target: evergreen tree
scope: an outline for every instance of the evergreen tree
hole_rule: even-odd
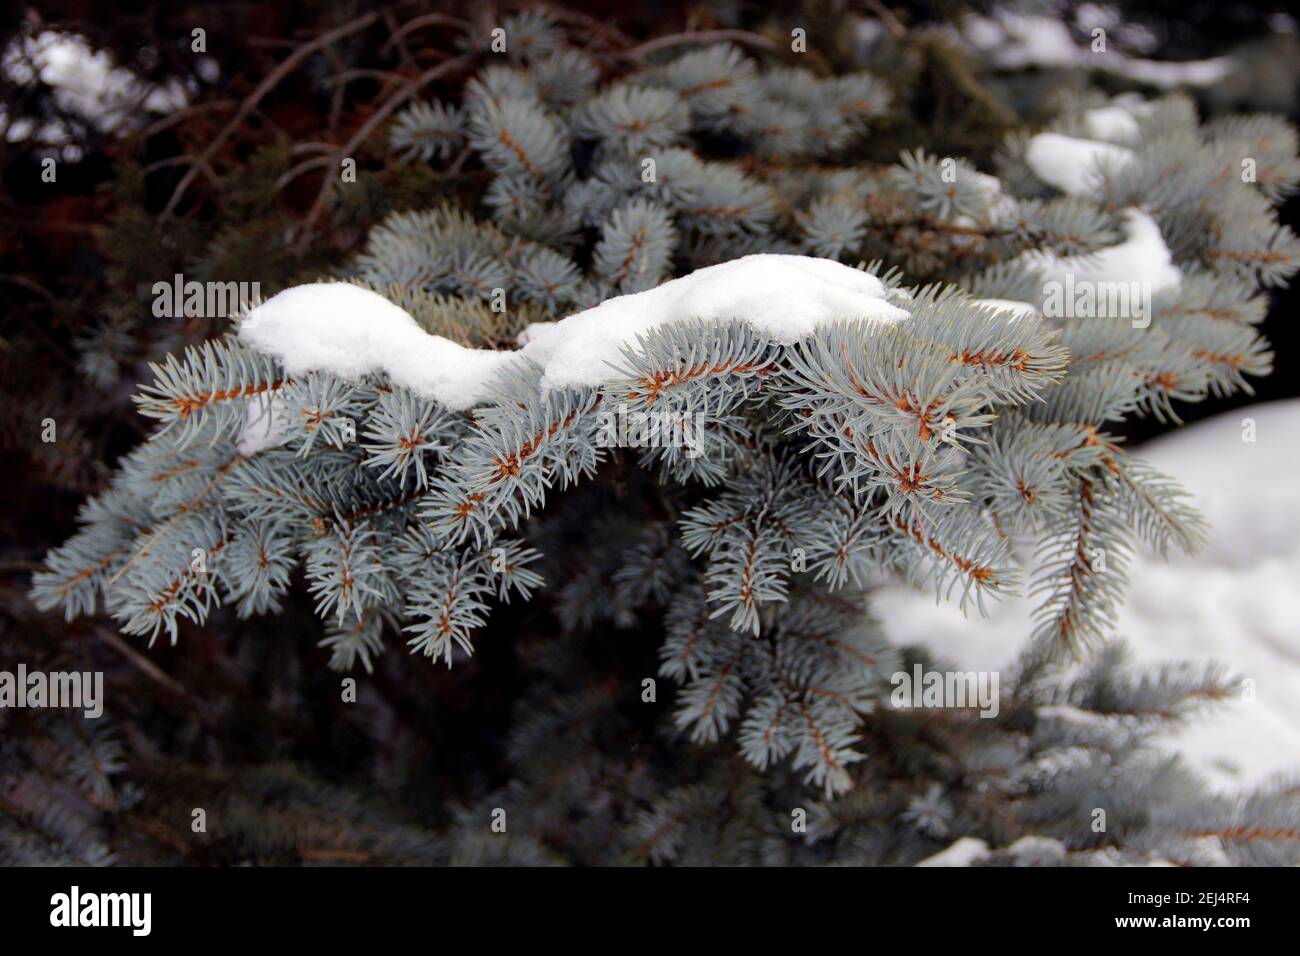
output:
[[[870,71],[828,73],[802,65],[797,51],[760,60],[733,43],[666,45],[613,68],[584,51],[554,19],[527,12],[461,42],[482,64],[457,101],[416,102],[395,114],[387,138],[392,153],[439,171],[476,162],[486,174],[479,196],[388,215],[330,280],[249,307],[230,332],[159,360],[135,402],[156,427],[81,510],[82,531],[50,554],[30,593],[37,606],[76,618],[108,612],[128,640],[178,642],[222,607],[249,621],[288,611],[299,577],[310,592],[332,668],[362,682],[404,645],[418,668],[463,669],[488,641],[517,645],[503,768],[425,824],[365,833],[369,799],[319,785],[284,765],[234,780],[190,779],[226,827],[220,838],[274,860],[328,833],[339,859],[460,862],[917,863],[962,838],[981,841],[985,864],[1296,862],[1300,804],[1285,788],[1224,799],[1155,746],[1159,734],[1238,686],[1226,670],[1133,668],[1110,631],[1134,543],[1195,553],[1204,528],[1178,484],[1127,453],[1112,429],[1130,415],[1176,418],[1180,404],[1244,389],[1272,365],[1259,330],[1268,293],[1300,266],[1300,245],[1275,212],[1300,179],[1294,130],[1262,115],[1200,123],[1193,102],[1178,94],[1114,104],[1095,94],[1064,99],[1049,129],[1009,136],[987,172],[968,159],[908,148],[890,165],[861,159],[897,92]],[[1039,596],[1039,624],[993,710],[901,708],[890,698],[895,675],[945,667],[920,648],[896,648],[870,612],[870,585],[901,574],[974,612],[1024,587]],[[27,819],[7,852],[16,860],[109,858],[81,821]],[[69,743],[63,774],[92,780],[104,806],[130,809],[134,788],[114,788],[114,736]],[[42,767],[36,734],[7,740],[12,766]],[[271,792],[285,813],[277,824],[259,810]],[[683,430],[667,442],[646,431],[667,422]],[[504,837],[489,828],[496,808],[510,820]],[[1132,279],[1138,300],[1106,298]]]

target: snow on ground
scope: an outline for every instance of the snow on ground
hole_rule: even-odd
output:
[[[1126,603],[1120,611],[1117,634],[1129,643],[1139,664],[1173,660],[1220,661],[1255,684],[1255,699],[1237,701],[1208,711],[1166,741],[1219,787],[1228,791],[1263,783],[1273,775],[1300,772],[1300,538],[1300,442],[1300,400],[1251,406],[1172,432],[1133,451],[1191,490],[1211,525],[1207,548],[1198,559],[1172,553],[1168,562],[1143,550],[1134,557]],[[936,605],[932,593],[921,593],[899,583],[881,587],[874,603],[891,641],[923,645],[964,669],[995,670],[1007,668],[1032,630],[1031,602],[1013,597],[992,608],[990,618],[964,617],[955,605]],[[1243,442],[1243,419],[1255,420],[1256,442]]]
[[[455,410],[464,409],[491,398],[494,378],[502,370],[526,358],[543,368],[543,388],[597,386],[610,380],[623,360],[623,349],[657,327],[694,319],[744,322],[773,341],[789,344],[836,318],[891,323],[907,318],[908,312],[887,301],[885,286],[875,275],[829,260],[802,255],[752,255],[706,268],[640,293],[618,296],[555,323],[530,325],[517,352],[472,349],[423,331],[407,312],[374,292],[345,283],[308,284],[285,290],[249,312],[238,330],[242,342],[278,358],[291,375],[321,369],[351,379],[382,370],[395,382]]]

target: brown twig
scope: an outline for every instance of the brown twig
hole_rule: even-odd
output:
[[[464,54],[431,68],[405,84],[368,117],[348,141],[336,150],[331,159],[336,164],[353,154],[356,150],[398,107],[424,87],[445,75],[471,64],[475,59],[474,54]],[[298,251],[302,252],[305,248],[308,236],[323,213],[327,197],[336,180],[333,176],[326,175],[319,191],[300,228]]]
[[[31,291],[52,303],[55,301],[55,296],[47,289],[28,277],[15,274],[0,274],[0,281],[11,283]]]
[[[170,218],[200,169],[210,164],[217,152],[256,108],[263,98],[311,55],[338,40],[368,27],[380,17],[376,11],[363,15],[300,46],[274,69],[241,104],[235,115],[207,147],[178,183],[158,219],[160,225]]]
[[[106,628],[96,627],[93,632],[97,638],[115,650],[130,661],[134,666],[152,680],[166,688],[180,697],[189,698],[189,693],[181,684],[172,678],[132,647],[114,632]]]
[[[395,16],[391,10],[386,10],[383,15],[385,24],[390,32],[390,40],[385,45],[385,49],[390,45],[395,46],[404,66],[412,71],[417,70],[418,66],[411,53],[409,48],[402,38],[398,36],[400,29]]]
[[[408,35],[423,27],[433,25],[451,26],[464,30],[469,30],[472,26],[470,21],[444,14],[436,13],[430,13],[413,18],[396,31],[380,49],[381,54],[400,42]]]
[[[331,164],[336,158],[332,155],[314,157],[303,161],[288,170],[277,179],[275,185],[275,190],[279,192],[300,175],[313,169]]]
[[[764,35],[745,30],[731,29],[721,29],[674,34],[660,37],[613,55],[621,59],[641,60],[653,53],[681,45],[732,41],[749,45],[772,52],[776,52],[782,49],[776,42]]]
[[[199,114],[236,106],[236,100],[222,99],[201,103],[197,103],[172,113],[140,130],[137,136],[146,139],[155,135],[186,119]]]
[[[531,8],[542,11],[560,23],[566,23],[580,28],[588,33],[590,38],[583,48],[588,48],[605,39],[625,47],[631,47],[635,41],[628,35],[619,29],[608,19],[593,17],[578,10],[570,9],[564,6],[542,2],[531,4]]]
[[[865,0],[866,7],[878,17],[895,38],[901,38],[907,34],[906,28],[892,11],[887,8],[878,0]]]
[[[357,864],[365,864],[372,862],[372,856],[369,852],[344,849],[322,848],[304,848],[298,848],[298,855],[303,862],[333,862]]]

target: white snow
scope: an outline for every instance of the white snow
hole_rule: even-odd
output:
[[[988,856],[989,852],[988,844],[983,840],[971,837],[961,837],[946,849],[917,863],[917,867],[958,867],[969,866],[973,863]]]
[[[520,335],[521,348],[513,352],[472,349],[423,331],[408,313],[372,291],[344,283],[309,284],[285,290],[249,312],[237,333],[244,343],[278,358],[291,376],[319,369],[351,379],[376,372],[455,411],[491,399],[495,375],[526,358],[543,368],[543,389],[601,385],[610,380],[623,360],[622,350],[656,327],[696,319],[742,322],[775,342],[789,344],[836,319],[891,323],[907,318],[909,313],[886,300],[884,284],[874,275],[831,260],[791,255],[753,255],[699,270],[644,292],[615,297],[555,323],[534,323]]]
[[[1131,79],[1164,89],[1172,89],[1180,86],[1207,87],[1222,81],[1233,70],[1234,62],[1229,55],[1206,60],[1173,62],[1142,59],[1126,59],[1122,69],[1116,71]]]
[[[1014,70],[1033,66],[1042,67],[1077,65],[1086,50],[1077,46],[1067,25],[1058,19],[1039,16],[1028,16],[999,11],[996,19],[973,14],[967,16],[962,25],[962,34],[965,40],[998,68]]]
[[[347,283],[318,283],[297,286],[283,291],[250,311],[237,332],[243,343],[278,358],[289,375],[300,375],[311,370],[328,371],[353,381],[369,373],[385,372],[392,381],[455,409],[465,408],[488,397],[487,385],[494,374],[512,360],[514,353],[472,349],[423,331],[410,314],[375,292]]]
[[[1173,262],[1171,253],[1154,219],[1144,210],[1129,208],[1124,212],[1126,237],[1123,242],[1085,255],[1061,257],[1049,252],[1033,250],[1023,254],[1023,258],[1044,273],[1047,280],[1064,283],[1068,274],[1077,287],[1084,282],[1148,282],[1152,293],[1179,285],[1181,281],[1181,272]]]
[[[1068,194],[1085,195],[1092,193],[1101,183],[1101,170],[1117,171],[1132,161],[1135,156],[1131,150],[1114,144],[1048,132],[1035,135],[1030,140],[1024,157],[1035,174],[1045,182]]]
[[[1140,119],[1150,116],[1155,111],[1155,104],[1137,93],[1129,92],[1114,96],[1108,105],[1085,111],[1082,118],[1090,136],[1095,139],[1130,145],[1140,137]]]
[[[1080,727],[1090,727],[1096,729],[1106,728],[1107,720],[1105,716],[1070,705],[1057,705],[1044,705],[1036,708],[1037,715],[1042,718],[1058,721],[1063,724],[1070,724]]]
[[[1205,87],[1221,81],[1233,69],[1234,61],[1227,56],[1199,61],[1159,61],[1129,57],[1119,49],[1120,44],[1127,49],[1153,45],[1131,28],[1118,32],[1115,23],[1079,23],[1087,38],[1077,42],[1065,22],[1049,16],[1017,14],[1004,9],[996,9],[992,18],[970,13],[962,22],[960,36],[966,45],[995,67],[1007,70],[1019,70],[1033,67],[1094,69],[1164,89],[1182,86]],[[1107,31],[1105,49],[1093,50],[1093,29],[1099,26]],[[1124,43],[1116,44],[1116,33],[1124,34]]]
[[[243,456],[250,456],[259,451],[280,446],[287,438],[287,425],[281,404],[273,399],[269,401],[265,397],[250,402],[246,411],[245,423],[237,442],[237,449]]]
[[[75,34],[45,31],[13,40],[0,56],[0,69],[5,79],[20,86],[30,85],[38,79],[53,89],[55,101],[62,110],[77,114],[105,133],[119,132],[140,123],[139,109],[162,114],[170,113],[186,105],[189,94],[179,81],[171,80],[164,86],[146,82],[131,69],[114,65],[109,52],[92,49],[84,37]],[[54,124],[44,124],[40,134],[42,142],[63,142],[68,133]],[[8,136],[11,141],[22,138],[11,131]]]
[[[555,388],[599,384],[609,379],[612,367],[621,364],[623,346],[635,343],[636,337],[664,324],[693,319],[744,322],[777,343],[790,344],[837,318],[890,322],[905,319],[909,313],[886,301],[884,284],[874,275],[831,260],[806,256],[765,254],[750,256],[706,268],[642,292],[611,298],[592,308],[562,320],[552,332],[530,339],[522,352],[544,367],[543,387]]]
[[[559,322],[545,321],[531,323],[518,333],[516,340],[517,345],[521,347],[554,330]]]
[[[1139,136],[1139,124],[1133,112],[1120,106],[1113,105],[1086,111],[1082,117],[1089,134],[1093,139],[1117,143],[1131,142]]]
[[[1066,855],[1066,848],[1059,839],[1031,835],[1019,838],[1004,849],[1022,865],[1049,865],[1063,860]]]
[[[990,314],[1004,318],[1009,322],[1032,318],[1039,314],[1038,307],[1030,303],[1018,300],[994,298],[973,299],[974,304]]]
[[[1017,215],[1019,208],[1017,201],[1005,193],[1001,179],[975,170],[971,175],[974,184],[979,187],[985,198],[989,213],[988,219],[995,224],[1007,222]]]
[[[1252,406],[1180,429],[1133,451],[1188,488],[1212,526],[1205,552],[1197,559],[1173,552],[1168,562],[1143,550],[1134,556],[1126,602],[1120,609],[1117,635],[1128,641],[1139,664],[1178,660],[1223,662],[1237,675],[1254,682],[1254,698],[1213,707],[1166,741],[1223,791],[1263,784],[1275,775],[1300,771],[1300,551],[1300,441],[1300,400]],[[1009,667],[1032,629],[1032,601],[1012,597],[993,607],[990,618],[965,618],[955,605],[935,603],[933,596],[891,583],[878,590],[874,607],[892,641],[920,644],[965,669],[992,670]],[[1243,442],[1243,419],[1254,419],[1257,441]]]
[[[1153,114],[1156,108],[1155,103],[1145,98],[1142,94],[1131,91],[1116,95],[1111,100],[1111,106],[1120,108],[1139,118],[1144,118]]]

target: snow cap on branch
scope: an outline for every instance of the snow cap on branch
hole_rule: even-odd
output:
[[[351,381],[382,370],[394,381],[453,408],[466,407],[485,395],[484,384],[507,362],[509,353],[470,349],[442,337],[426,334],[408,312],[372,291],[346,283],[312,283],[286,289],[250,311],[239,327],[238,337],[247,344],[280,360],[288,374],[297,376],[309,371],[328,371]]]
[[[1173,262],[1172,255],[1162,236],[1159,226],[1147,212],[1133,207],[1124,211],[1126,240],[1082,256],[1062,257],[1045,251],[1033,250],[1024,255],[1025,261],[1037,267],[1050,280],[1065,282],[1066,275],[1072,275],[1075,282],[1087,281],[1094,282],[1138,281],[1149,282],[1153,292],[1177,287],[1182,282],[1182,272]]]
[[[347,283],[317,283],[287,289],[251,311],[239,328],[240,340],[279,359],[291,376],[315,369],[350,379],[384,371],[393,381],[456,411],[490,399],[496,374],[527,359],[542,368],[544,389],[600,385],[614,377],[624,349],[657,327],[688,320],[741,321],[773,341],[789,345],[835,319],[897,323],[909,314],[886,299],[885,285],[874,275],[830,260],[794,255],[754,255],[702,269],[644,292],[614,297],[551,325],[534,324],[522,348],[514,352],[469,348],[423,331],[409,313],[374,292]]]
[[[1049,132],[1036,135],[1030,140],[1025,156],[1034,173],[1045,182],[1070,195],[1087,195],[1100,183],[1099,173],[1104,170],[1117,171],[1132,161],[1134,156],[1132,151],[1122,146]]]

